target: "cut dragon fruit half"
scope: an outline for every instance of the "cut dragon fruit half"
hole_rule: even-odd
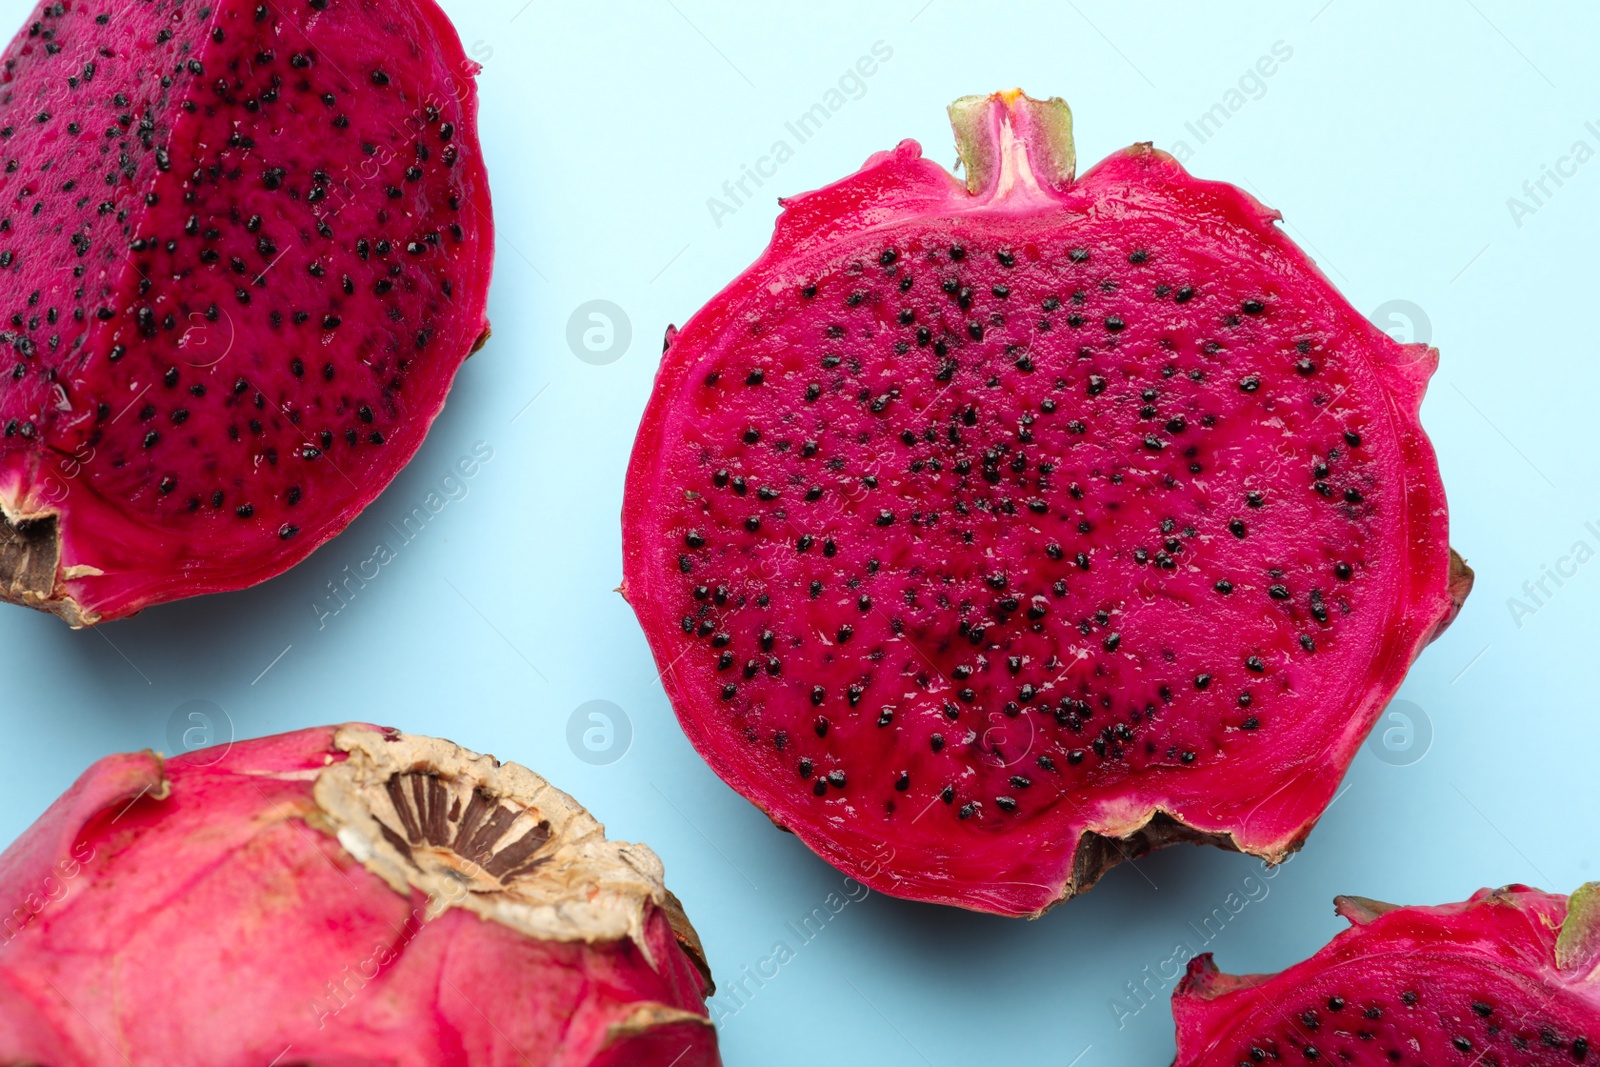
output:
[[[1336,908],[1352,925],[1313,957],[1277,975],[1228,976],[1217,971],[1209,953],[1194,959],[1174,995],[1178,1050],[1174,1067],[1231,1067],[1260,1064],[1429,1065],[1500,1065],[1504,1067],[1562,1067],[1596,1061],[1600,1018],[1600,883],[1589,883],[1568,898],[1517,885],[1479,892],[1466,902],[1433,907],[1400,907],[1356,897],[1337,897]]]
[[[1277,861],[1301,845],[1416,654],[1454,618],[1472,574],[1448,546],[1445,493],[1417,413],[1437,352],[1395,342],[1360,316],[1275,224],[1279,216],[1234,186],[1192,178],[1172,157],[1143,143],[1114,154],[1078,179],[1067,105],[1007,93],[961,100],[950,109],[966,177],[958,181],[907,140],[837,184],[785,201],[770,248],[669,340],[632,454],[624,507],[625,594],[637,613],[684,731],[717,774],[837,867],[892,895],[1028,916],[1089,887],[1112,864],[1174,840],[1213,843]]]
[[[486,301],[494,248],[489,192],[476,130],[476,65],[465,57],[454,28],[433,0],[163,0],[112,4],[43,0],[5,51],[5,91],[0,96],[0,352],[0,598],[53,612],[77,627],[127,616],[155,603],[248,586],[286,570],[341,530],[388,485],[421,444],[463,359],[487,338]]]

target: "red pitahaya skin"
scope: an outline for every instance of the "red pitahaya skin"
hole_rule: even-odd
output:
[[[786,201],[767,253],[669,339],[631,460],[624,507],[625,594],[637,613],[686,734],[717,774],[839,869],[888,894],[1010,915],[1033,915],[1091,885],[1109,865],[1174,840],[1210,842],[1278,861],[1300,846],[1415,655],[1451,620],[1470,586],[1470,570],[1448,549],[1445,494],[1417,411],[1437,353],[1396,343],[1358,315],[1254,199],[1234,186],[1192,178],[1170,155],[1136,144],[1075,180],[1067,107],[1010,93],[961,101],[951,111],[969,181],[960,183],[907,140],[838,184]]]
[[[346,526],[416,452],[462,360],[487,337],[486,302],[493,247],[488,187],[476,133],[475,72],[446,16],[431,0],[154,0],[142,4],[44,0],[6,50],[0,106],[0,343],[8,370],[0,376],[0,597],[57,613],[76,626],[122,617],[162,601],[250,585],[287,569]]]
[[[0,899],[7,910],[0,939],[0,1062],[75,1067],[136,1064],[259,1067],[263,1064],[513,1065],[706,1067],[720,1062],[703,1002],[711,987],[697,940],[675,898],[660,884],[660,861],[644,847],[610,842],[583,808],[530,772],[438,742],[362,725],[301,731],[165,760],[149,752],[108,757],[96,764],[0,857]],[[463,824],[482,827],[494,800],[501,797],[505,840],[493,853],[449,845]],[[455,807],[475,781],[489,803],[465,816]]]
[[[1600,884],[1590,883],[1568,898],[1517,885],[1480,891],[1464,903],[1427,907],[1398,907],[1360,898],[1336,898],[1336,909],[1353,924],[1314,956],[1277,975],[1228,976],[1217,971],[1209,953],[1192,960],[1173,997],[1178,1049],[1174,1067],[1228,1067],[1254,1063],[1374,1065],[1411,1064],[1499,1064],[1505,1067],[1565,1067],[1592,1061],[1600,1034],[1600,923],[1596,923]]]

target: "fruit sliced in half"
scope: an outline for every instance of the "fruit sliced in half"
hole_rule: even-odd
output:
[[[1113,863],[1171,841],[1207,841],[1278,861],[1301,844],[1411,661],[1458,610],[1471,574],[1447,547],[1445,496],[1417,411],[1437,353],[1396,343],[1360,317],[1274,224],[1278,216],[1235,187],[1191,178],[1169,155],[1136,144],[1076,180],[1067,106],[1011,93],[959,101],[950,109],[968,180],[961,184],[907,141],[838,184],[786,201],[769,250],[669,340],[632,456],[624,507],[625,583],[685,732],[716,773],[836,866],[888,894],[1026,916],[1089,887]]]
[[[252,585],[285,570],[344,528],[417,451],[461,362],[487,335],[485,307],[493,247],[488,188],[476,133],[475,70],[434,0],[151,0],[145,3],[44,0],[6,50],[0,109],[0,352],[0,598],[55,612],[76,626],[122,617],[161,601]]]
[[[528,769],[439,740],[356,724],[321,728],[196,751],[166,761],[150,752],[108,757],[96,764],[0,857],[0,895],[18,904],[0,944],[0,1063],[122,1067],[129,1063],[240,1064],[549,1065],[553,1067],[713,1067],[720,1062],[704,1002],[712,987],[700,944],[648,847],[606,840],[603,827],[574,800]]]
[[[1336,909],[1353,924],[1313,957],[1277,975],[1226,976],[1217,971],[1208,953],[1194,959],[1174,995],[1178,1052],[1174,1067],[1234,1067],[1238,1064],[1448,1065],[1497,1064],[1506,1067],[1562,1067],[1594,1061],[1600,1036],[1600,927],[1596,923],[1600,884],[1590,882],[1569,899],[1517,885],[1478,892],[1468,902],[1432,907],[1397,907],[1360,898],[1337,897]]]

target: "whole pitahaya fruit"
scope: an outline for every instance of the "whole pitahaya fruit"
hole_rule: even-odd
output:
[[[1436,352],[1397,344],[1361,318],[1274,224],[1278,216],[1235,187],[1191,178],[1169,155],[1136,144],[1076,180],[1067,106],[1011,94],[961,100],[950,110],[968,179],[963,186],[907,141],[834,186],[786,201],[769,251],[669,340],[632,457],[624,505],[625,584],[686,734],[719,775],[840,869],[887,894],[1026,916],[1087,888],[1113,863],[1174,840],[1215,843],[1278,861],[1301,844],[1414,657],[1454,616],[1471,574],[1447,546],[1445,494],[1417,412]]]
[[[1478,892],[1468,902],[1432,907],[1397,907],[1359,898],[1337,897],[1336,909],[1353,924],[1313,957],[1277,975],[1228,976],[1217,972],[1208,953],[1194,959],[1174,995],[1178,1051],[1174,1067],[1230,1067],[1259,1064],[1337,1064],[1351,1066],[1406,1064],[1554,1067],[1589,1062],[1600,1036],[1600,883],[1589,883],[1567,899],[1518,885]]]
[[[150,0],[44,0],[5,52],[0,99],[0,342],[13,358],[0,393],[0,597],[58,613],[76,626],[127,615],[159,601],[250,585],[287,569],[348,524],[416,452],[462,360],[487,334],[485,305],[493,252],[489,197],[476,131],[475,65],[465,59],[453,27],[432,0]]]
[[[424,1067],[530,1064],[570,1067],[704,1067],[720,1063],[703,1000],[712,988],[698,940],[649,848],[605,840],[603,828],[575,801],[526,768],[468,752],[448,742],[360,725],[314,729],[163,759],[147,751],[98,762],[0,857],[0,898],[6,911],[0,943],[0,1063],[85,1067],[161,1064],[225,1067],[352,1064]]]

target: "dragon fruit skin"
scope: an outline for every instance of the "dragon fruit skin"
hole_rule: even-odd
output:
[[[239,0],[174,0],[98,5],[85,0],[43,0],[7,49],[0,105],[0,351],[9,357],[0,383],[0,598],[54,612],[76,627],[126,616],[158,602],[252,585],[287,569],[344,528],[417,451],[463,359],[487,338],[486,301],[494,248],[489,193],[477,136],[475,74],[448,19],[432,0],[296,0],[288,5]]]
[[[0,1062],[71,1067],[134,1063],[258,1067],[263,1063],[337,1065],[712,1065],[720,1062],[703,1002],[711,986],[691,927],[660,882],[660,862],[645,848],[604,842],[602,829],[569,798],[541,783],[537,813],[556,824],[548,866],[533,865],[534,894],[572,877],[554,892],[579,898],[565,919],[548,908],[525,910],[477,884],[450,897],[397,890],[377,859],[365,865],[350,853],[374,847],[364,828],[321,806],[327,769],[387,747],[400,752],[397,774],[420,770],[417,754],[444,753],[454,771],[490,764],[444,743],[354,725],[307,730],[164,760],[148,752],[108,757],[91,767],[0,859],[0,900],[17,902],[0,941]],[[614,876],[590,885],[580,865],[591,861]],[[585,893],[602,902],[583,918]],[[528,915],[544,935],[529,936]]]
[[[1397,344],[1361,317],[1274,223],[1279,216],[1233,186],[1191,178],[1170,155],[1136,144],[1076,179],[1066,105],[1009,94],[963,100],[951,110],[968,180],[964,185],[906,141],[833,186],[786,200],[768,251],[678,331],[673,330],[635,442],[623,512],[625,585],[685,734],[718,775],[839,869],[886,894],[1010,915],[1034,915],[1088,887],[1113,864],[1175,840],[1218,844],[1277,862],[1301,845],[1415,655],[1451,621],[1470,588],[1471,572],[1448,547],[1444,489],[1417,413],[1437,352]]]
[[[1228,976],[1217,971],[1209,953],[1195,958],[1173,996],[1178,1051],[1174,1067],[1230,1067],[1242,1063],[1434,1064],[1498,1064],[1509,1067],[1589,1063],[1600,1031],[1600,926],[1595,917],[1600,884],[1590,883],[1568,898],[1516,885],[1479,892],[1466,902],[1432,907],[1397,907],[1360,898],[1336,898],[1336,909],[1353,924],[1312,957],[1277,975]]]

